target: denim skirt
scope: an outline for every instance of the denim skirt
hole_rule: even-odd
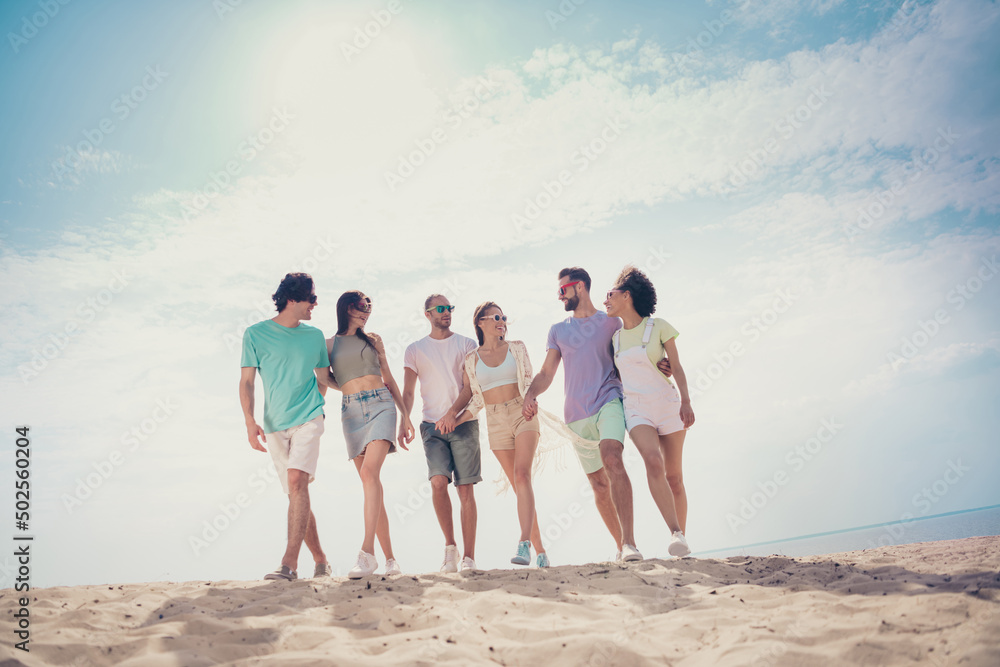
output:
[[[387,440],[390,444],[389,453],[395,452],[396,420],[396,410],[391,394],[387,388],[380,388],[375,390],[367,390],[344,396],[342,400],[342,410],[341,414],[344,436],[347,444],[348,458],[352,460],[363,453],[370,442],[377,440]]]

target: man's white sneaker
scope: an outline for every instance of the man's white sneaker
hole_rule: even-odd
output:
[[[356,565],[348,572],[348,579],[360,579],[374,573],[378,566],[377,560],[373,554],[370,554],[361,550],[359,554]]]
[[[388,559],[386,562],[385,571],[385,575],[390,576],[399,575],[401,574],[401,570],[396,560],[394,559]]]
[[[682,531],[675,531],[672,535],[671,542],[668,548],[669,555],[676,557],[683,557],[690,554],[691,550]]]
[[[642,561],[643,557],[634,545],[624,544],[622,550],[622,560],[625,562],[633,562]]]
[[[461,564],[461,571],[475,571],[477,568],[474,559],[468,557],[464,557]]]
[[[458,571],[458,567],[457,563],[458,559],[458,551],[456,545],[446,545],[444,560],[440,569],[440,572],[445,573],[453,573]]]

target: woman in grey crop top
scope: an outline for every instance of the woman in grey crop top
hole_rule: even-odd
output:
[[[372,311],[371,299],[358,290],[343,293],[337,303],[338,334],[327,340],[332,377],[343,393],[341,415],[349,459],[355,463],[364,488],[364,516],[365,534],[356,565],[348,573],[349,578],[360,578],[373,574],[378,565],[374,552],[374,542],[377,537],[386,558],[386,575],[401,574],[393,555],[387,516],[384,506],[380,471],[386,455],[396,451],[396,406],[402,411],[402,398],[388,365],[382,340],[377,334],[364,332],[364,327]],[[406,430],[413,429],[408,417],[404,417]]]

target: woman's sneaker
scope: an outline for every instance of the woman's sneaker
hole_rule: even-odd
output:
[[[517,552],[515,556],[511,558],[510,562],[513,564],[522,565],[530,565],[530,541],[519,541],[517,548]]]
[[[440,569],[440,572],[445,573],[453,573],[458,571],[458,551],[456,545],[446,545],[444,560]]]
[[[621,560],[624,562],[635,562],[642,561],[643,557],[636,547],[633,545],[623,544]]]
[[[348,579],[360,579],[374,573],[377,568],[378,564],[377,560],[373,554],[370,554],[361,550],[359,554],[356,565],[348,572]]]
[[[669,555],[676,557],[683,557],[689,555],[691,551],[684,535],[681,531],[675,531],[672,535],[671,542],[668,548]]]
[[[546,568],[550,567],[549,561],[545,552],[537,554],[537,568]]]
[[[394,558],[386,560],[385,569],[385,575],[390,576],[399,575],[401,574],[401,570],[398,564]]]

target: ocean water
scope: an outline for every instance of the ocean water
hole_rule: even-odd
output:
[[[808,556],[876,548],[884,546],[992,535],[1000,535],[1000,505],[923,517],[904,522],[897,521],[811,535],[797,536],[792,538],[724,548],[693,553],[695,557],[722,558],[741,555],[764,556],[774,554],[789,556]]]

